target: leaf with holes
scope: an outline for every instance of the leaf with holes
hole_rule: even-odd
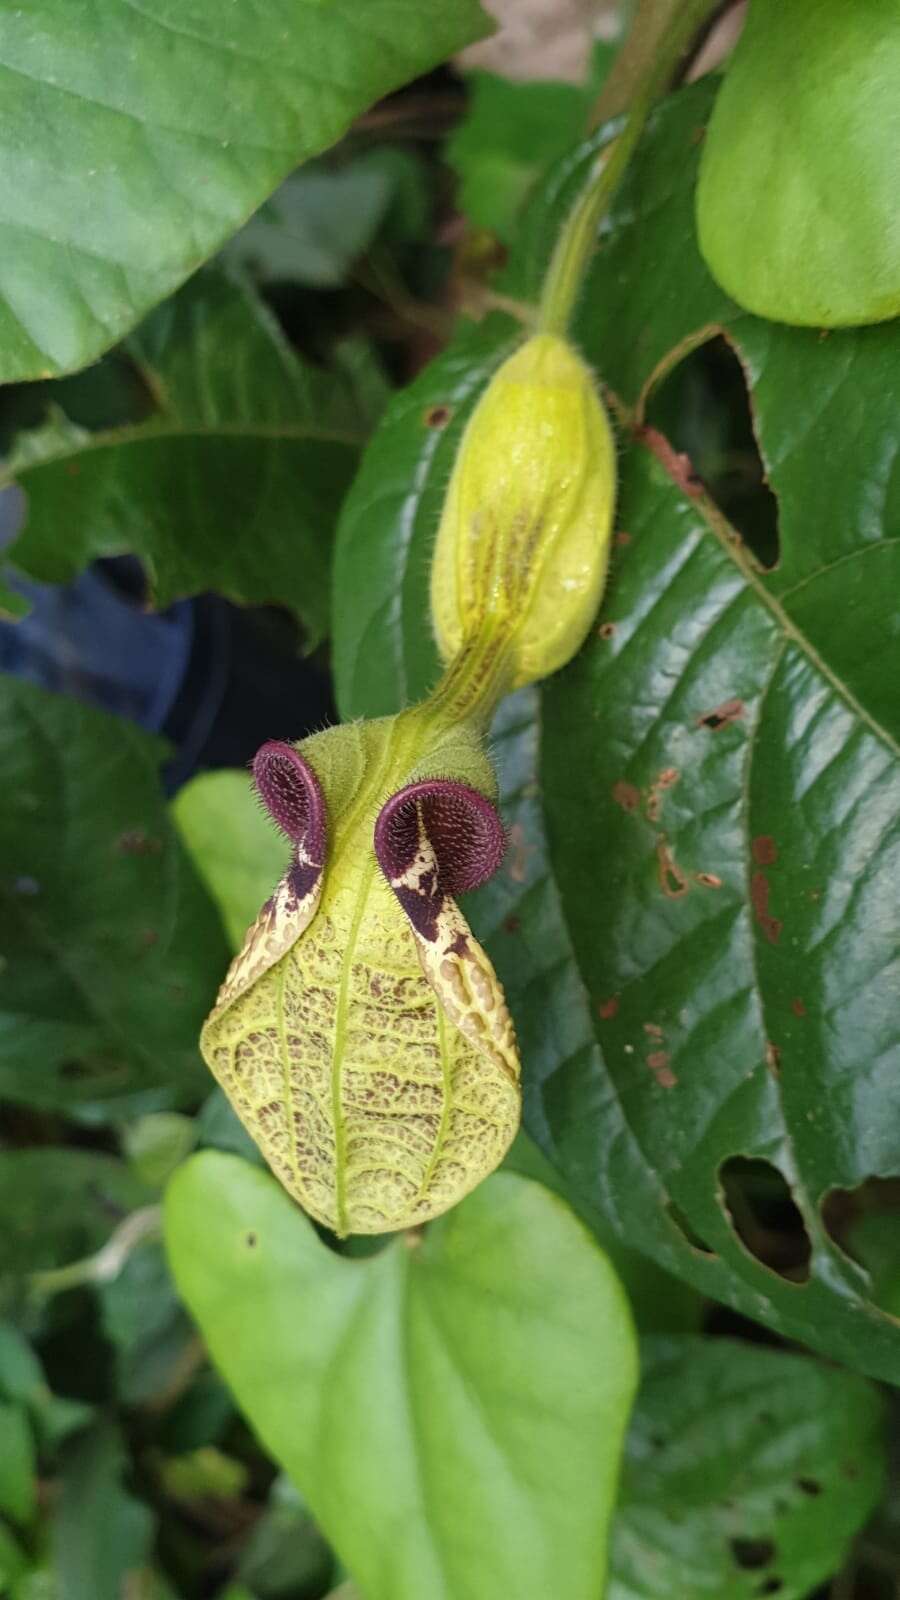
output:
[[[561,1199],[508,1172],[494,1177],[420,1237],[398,1239],[367,1261],[347,1260],[329,1251],[272,1178],[234,1157],[206,1151],[181,1167],[166,1197],[166,1239],[175,1279],[222,1373],[269,1451],[297,1482],[319,1524],[370,1600],[479,1600],[486,1594],[540,1600],[553,1593],[591,1596],[601,1588],[620,1447],[636,1377],[634,1339],[622,1291],[599,1247]]]
[[[356,0],[289,0],[263,5],[236,0],[140,0],[42,0],[40,7],[3,4],[0,55],[5,120],[0,138],[0,376],[4,381],[53,375],[91,362],[208,257],[298,164],[333,144],[369,104],[427,70],[487,30],[478,0],[369,0],[363,14]]]
[[[123,720],[7,677],[0,679],[0,738],[6,794],[0,826],[0,1091],[8,1099],[49,1107],[134,1097],[136,1110],[191,1097],[204,1083],[196,1040],[227,955],[218,918],[168,820],[157,774],[163,744]]]
[[[828,1239],[820,1209],[827,1191],[900,1170],[900,1086],[890,1061],[897,1042],[891,970],[897,931],[890,863],[897,846],[897,712],[892,612],[900,547],[892,534],[900,481],[894,472],[900,429],[888,391],[900,368],[900,326],[818,335],[769,325],[737,312],[710,281],[692,242],[691,205],[697,142],[711,91],[701,84],[662,107],[617,205],[580,312],[580,334],[612,386],[632,442],[623,469],[619,550],[599,629],[569,670],[547,686],[543,778],[553,861],[605,1063],[599,1083],[621,1106],[642,1180],[616,1185],[623,1228],[638,1191],[664,1187],[684,1225],[682,1268],[710,1291],[867,1371],[900,1374],[897,1329],[870,1304],[865,1274]],[[780,555],[772,571],[761,568],[664,438],[641,424],[641,406],[659,378],[721,326],[744,364],[766,472],[780,504]],[[638,300],[630,323],[619,285],[662,234],[680,252],[671,289],[655,316]],[[551,1120],[555,1137],[583,1147],[589,1131],[567,1109]],[[654,1253],[672,1263],[660,1224],[652,1226]],[[628,342],[628,331],[647,313],[644,338]],[[578,782],[572,782],[572,749],[578,747]],[[608,1193],[608,1177],[597,1174],[596,1193]]]
[[[624,1469],[611,1547],[610,1600],[755,1600],[761,1596],[803,1600],[840,1566],[850,1544],[879,1501],[885,1483],[884,1414],[877,1392],[865,1381],[800,1356],[723,1339],[651,1339],[642,1346],[642,1382],[627,1436]]]
[[[367,427],[347,380],[304,364],[288,346],[271,315],[250,290],[215,272],[201,274],[173,301],[154,313],[129,342],[128,351],[157,408],[148,419],[91,433],[56,413],[42,428],[20,435],[0,481],[16,480],[27,496],[28,522],[8,554],[15,565],[40,581],[66,583],[97,557],[132,551],[143,558],[157,604],[212,588],[241,603],[277,602],[293,608],[315,641],[327,626],[331,530]]]
[[[512,787],[512,847],[497,881],[479,894],[492,909],[488,943],[507,988],[522,1043],[525,1123],[567,1179],[628,1243],[742,1311],[875,1374],[900,1377],[897,1327],[873,1305],[865,1272],[828,1239],[819,1204],[831,1187],[854,1188],[869,1174],[900,1172],[890,973],[898,926],[889,885],[890,827],[897,808],[892,602],[898,586],[898,423],[891,396],[900,368],[898,325],[829,334],[769,326],[739,311],[712,282],[695,247],[692,207],[697,155],[713,87],[699,83],[659,107],[617,201],[579,311],[578,339],[609,382],[623,428],[622,489],[611,581],[598,629],[574,664],[544,689],[539,728]],[[422,611],[423,580],[453,449],[439,456],[422,418],[450,412],[457,427],[485,383],[509,330],[497,325],[459,341],[393,404],[362,465],[389,464],[384,495],[370,481],[362,569],[378,610],[352,603],[338,631],[344,714],[388,710],[424,687],[433,648]],[[780,510],[780,558],[773,570],[760,569],[667,440],[643,424],[650,392],[696,347],[723,329],[745,366],[763,458]],[[561,217],[603,138],[602,131],[550,181],[508,288],[533,294]],[[546,861],[534,766],[539,741],[554,874]],[[540,904],[554,931],[542,940],[535,914]],[[660,276],[641,271],[648,252],[665,266]],[[350,531],[351,494],[338,544]],[[509,977],[518,962],[534,983]]]

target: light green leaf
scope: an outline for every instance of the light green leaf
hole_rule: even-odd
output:
[[[296,611],[314,643],[324,631],[327,617],[331,531],[367,425],[350,376],[310,367],[293,353],[271,315],[250,289],[211,271],[200,275],[173,301],[155,312],[130,340],[128,349],[157,409],[145,420],[91,433],[57,413],[41,428],[19,436],[0,483],[14,479],[27,494],[26,528],[8,551],[12,563],[35,579],[58,583],[70,581],[96,557],[134,551],[145,564],[154,601],[162,607],[177,597],[213,589],[240,603],[277,602]]]
[[[290,850],[259,805],[248,772],[226,769],[200,774],[183,787],[172,802],[172,817],[196,868],[220,910],[232,950],[239,950],[247,930],[285,871]]]
[[[246,0],[172,0],[43,0],[39,7],[4,4],[0,56],[4,111],[0,134],[0,377],[4,381],[53,375],[92,361],[213,252],[296,166],[334,143],[367,106],[487,31],[478,0],[368,0],[287,0],[262,6]]]
[[[701,248],[715,278],[748,310],[776,321],[826,327],[878,322],[900,313],[900,224],[897,219],[896,159],[900,140],[900,25],[896,12],[878,0],[806,0],[752,0],[747,21],[727,70],[705,138],[697,194],[697,219]]]
[[[149,1508],[130,1494],[122,1484],[127,1458],[118,1432],[112,1423],[99,1423],[67,1442],[59,1462],[59,1494],[52,1526],[53,1563],[58,1585],[58,1600],[116,1600],[143,1581],[148,1564],[154,1529],[154,1517]]]
[[[170,1184],[166,1202],[166,1237],[174,1275],[219,1367],[267,1448],[301,1488],[317,1521],[371,1600],[481,1600],[486,1593],[544,1600],[549,1593],[594,1594],[602,1589],[608,1519],[614,1497],[619,1445],[635,1381],[633,1337],[621,1289],[599,1248],[564,1204],[539,1186],[509,1174],[494,1176],[422,1235],[399,1238],[368,1260],[351,1261],[330,1253],[272,1177],[233,1157],[207,1151],[184,1164]]]
[[[17,1524],[28,1524],[36,1511],[36,1460],[34,1440],[27,1412],[24,1406],[11,1401],[0,1401],[0,1512]]]
[[[781,1600],[804,1600],[841,1565],[850,1544],[877,1504],[885,1484],[884,1413],[876,1390],[862,1380],[800,1356],[724,1339],[653,1339],[642,1347],[643,1379],[628,1434],[619,1506],[614,1527],[608,1600],[752,1600],[771,1593]]]
[[[188,1098],[204,1080],[196,1040],[228,957],[217,916],[169,822],[157,772],[164,745],[129,722],[7,676],[0,679],[0,744],[7,795],[0,816],[0,1093],[32,1105],[63,1106],[79,1101],[102,1102],[140,1091],[147,1110],[164,1099]]]

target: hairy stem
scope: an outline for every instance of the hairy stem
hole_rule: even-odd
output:
[[[642,0],[630,31],[593,114],[598,122],[623,111],[627,112],[620,133],[601,151],[595,168],[561,229],[546,275],[539,309],[538,326],[541,331],[563,335],[567,330],[596,240],[597,230],[645,126],[651,108],[704,21],[716,8],[717,0]]]

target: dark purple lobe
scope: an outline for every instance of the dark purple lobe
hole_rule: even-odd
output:
[[[506,847],[504,827],[493,804],[478,791],[454,779],[432,779],[408,785],[388,800],[377,817],[374,835],[375,852],[384,873],[392,883],[410,868],[419,848],[419,813],[437,862],[437,883],[432,869],[422,874],[416,892],[433,901],[475,888],[492,876],[499,866]]]
[[[317,777],[309,765],[291,744],[281,741],[268,741],[259,749],[252,763],[253,779],[263,804],[277,826],[297,847],[299,861],[320,869],[324,862],[326,835],[326,820],[324,800]]]

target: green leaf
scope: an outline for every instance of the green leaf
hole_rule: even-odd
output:
[[[562,1167],[607,1203],[611,1188],[620,1226],[670,1268],[679,1212],[712,1256],[679,1240],[680,1266],[700,1287],[875,1375],[900,1376],[896,1329],[873,1307],[866,1276],[829,1241],[819,1210],[826,1191],[897,1170],[895,1126],[900,1090],[889,1063],[897,1032],[890,969],[897,948],[889,871],[897,808],[897,703],[887,690],[892,631],[886,594],[900,577],[900,547],[888,538],[900,484],[883,470],[900,443],[900,425],[884,386],[900,369],[900,325],[818,336],[758,322],[724,303],[689,242],[697,140],[710,89],[700,84],[663,107],[616,207],[611,238],[591,273],[578,323],[587,350],[624,400],[631,403],[692,346],[722,325],[744,362],[767,478],[779,498],[780,559],[771,573],[761,571],[661,439],[639,431],[623,466],[618,522],[626,533],[604,602],[605,627],[546,692],[542,775],[554,865],[604,1061],[590,1088],[599,1110],[587,1118],[571,1101],[550,1118],[556,1145],[571,1143]],[[732,1157],[766,1160],[786,1179],[813,1251],[804,1286],[774,1271],[757,1236],[728,1212],[721,1187],[723,1164]],[[649,316],[641,339],[621,299],[621,278],[636,281],[636,261],[664,246],[679,258],[657,316],[639,299],[634,316]],[[610,1097],[620,1105],[628,1131],[628,1157],[612,1183],[599,1162],[592,1182],[582,1154]],[[572,783],[572,749],[579,751],[578,783]]]
[[[883,1409],[874,1388],[851,1375],[820,1366],[807,1358],[724,1339],[653,1339],[642,1347],[643,1377],[627,1439],[624,1471],[612,1544],[609,1600],[741,1600],[777,1592],[780,1600],[803,1600],[840,1566],[852,1540],[876,1507],[884,1485]]]
[[[900,324],[828,335],[776,327],[743,314],[711,281],[695,246],[692,209],[697,160],[713,86],[701,82],[660,106],[620,193],[585,290],[577,324],[578,340],[610,385],[625,427],[616,555],[602,618],[608,626],[543,693],[541,716],[504,788],[511,839],[504,872],[481,892],[494,920],[471,919],[504,980],[522,1044],[525,1125],[572,1188],[622,1241],[748,1315],[876,1375],[900,1379],[896,1326],[875,1306],[866,1274],[828,1240],[819,1209],[825,1192],[896,1171],[900,1086],[890,1063],[896,1039],[890,965],[896,952],[896,916],[888,866],[897,800],[893,598],[900,587],[900,545],[885,535],[900,514],[899,425],[892,397],[900,370]],[[434,669],[427,606],[427,562],[453,449],[442,454],[422,425],[422,405],[449,402],[452,383],[471,406],[506,336],[497,326],[462,336],[391,408],[360,469],[368,495],[348,498],[337,551],[347,608],[335,641],[342,712],[386,712],[425,690]],[[723,328],[745,366],[766,473],[780,503],[780,561],[762,572],[696,487],[667,441],[630,423],[656,385],[688,352]],[[783,1210],[794,1200],[812,1246],[808,1283],[774,1269],[751,1217],[733,1222],[722,1195],[722,1166],[732,1157],[766,1162]],[[559,225],[608,130],[550,179],[508,287],[534,295]],[[543,786],[555,875],[546,860],[539,794]],[[360,569],[348,573],[355,539]],[[510,877],[525,911],[511,904]]]
[[[211,271],[198,276],[177,298],[154,313],[132,338],[128,349],[157,408],[148,419],[90,433],[57,412],[42,428],[20,435],[4,473],[27,493],[29,519],[8,555],[17,568],[44,582],[68,582],[96,557],[132,551],[145,563],[155,604],[163,606],[178,597],[213,588],[239,603],[278,602],[296,611],[314,643],[325,630],[329,585],[330,533],[366,427],[350,379],[305,365],[290,349],[270,313],[248,288]]]
[[[107,1241],[116,1226],[129,1212],[147,1203],[148,1192],[121,1160],[92,1151],[63,1147],[45,1146],[33,1149],[0,1151],[0,1212],[9,1222],[0,1234],[0,1277],[18,1277],[32,1272],[57,1268],[97,1252]],[[16,1388],[16,1398],[28,1398],[21,1388]]]
[[[138,1094],[149,1109],[154,1099],[188,1098],[204,1080],[196,1039],[226,962],[226,951],[217,916],[169,822],[157,775],[162,743],[125,721],[8,677],[0,678],[0,742],[6,786],[0,829],[0,1090],[8,1099],[50,1107]]]
[[[34,1440],[26,1409],[21,1404],[0,1400],[0,1512],[18,1524],[28,1524],[33,1517],[36,1509],[36,1460]]]
[[[896,153],[900,140],[900,26],[879,0],[802,0],[786,7],[780,0],[752,0],[747,22],[731,60],[706,134],[697,198],[697,220],[702,250],[715,277],[746,309],[778,321],[826,327],[876,322],[900,313],[900,231],[889,222],[896,212]],[[789,84],[789,112],[786,116],[785,86]]]
[[[397,1239],[368,1260],[351,1261],[330,1253],[273,1178],[233,1157],[206,1151],[178,1170],[166,1197],[166,1237],[174,1275],[219,1367],[268,1450],[298,1484],[325,1534],[359,1581],[367,1600],[479,1600],[486,1593],[544,1600],[548,1593],[594,1594],[602,1587],[608,1515],[614,1498],[618,1453],[635,1377],[633,1338],[621,1289],[600,1250],[565,1205],[540,1187],[507,1173],[493,1177],[421,1236]]]
[[[364,17],[354,0],[298,0],[266,7],[236,0],[224,12],[217,0],[146,0],[126,8],[117,0],[45,0],[38,15],[29,7],[6,11],[0,52],[4,113],[0,140],[2,184],[0,243],[0,377],[4,381],[53,375],[92,361],[209,256],[297,165],[335,142],[371,102],[433,67],[487,30],[478,0],[432,0],[424,10],[417,0],[367,0]]]
[[[54,1564],[59,1586],[58,1600],[116,1600],[143,1580],[149,1560],[155,1520],[148,1507],[134,1498],[122,1485],[127,1459],[119,1433],[112,1423],[103,1422],[79,1434],[67,1444],[60,1458],[59,1493],[52,1529]]]
[[[239,950],[247,930],[283,874],[288,859],[289,849],[259,804],[247,771],[225,769],[198,775],[180,790],[172,803],[172,817],[199,874],[219,908],[232,950]]]

